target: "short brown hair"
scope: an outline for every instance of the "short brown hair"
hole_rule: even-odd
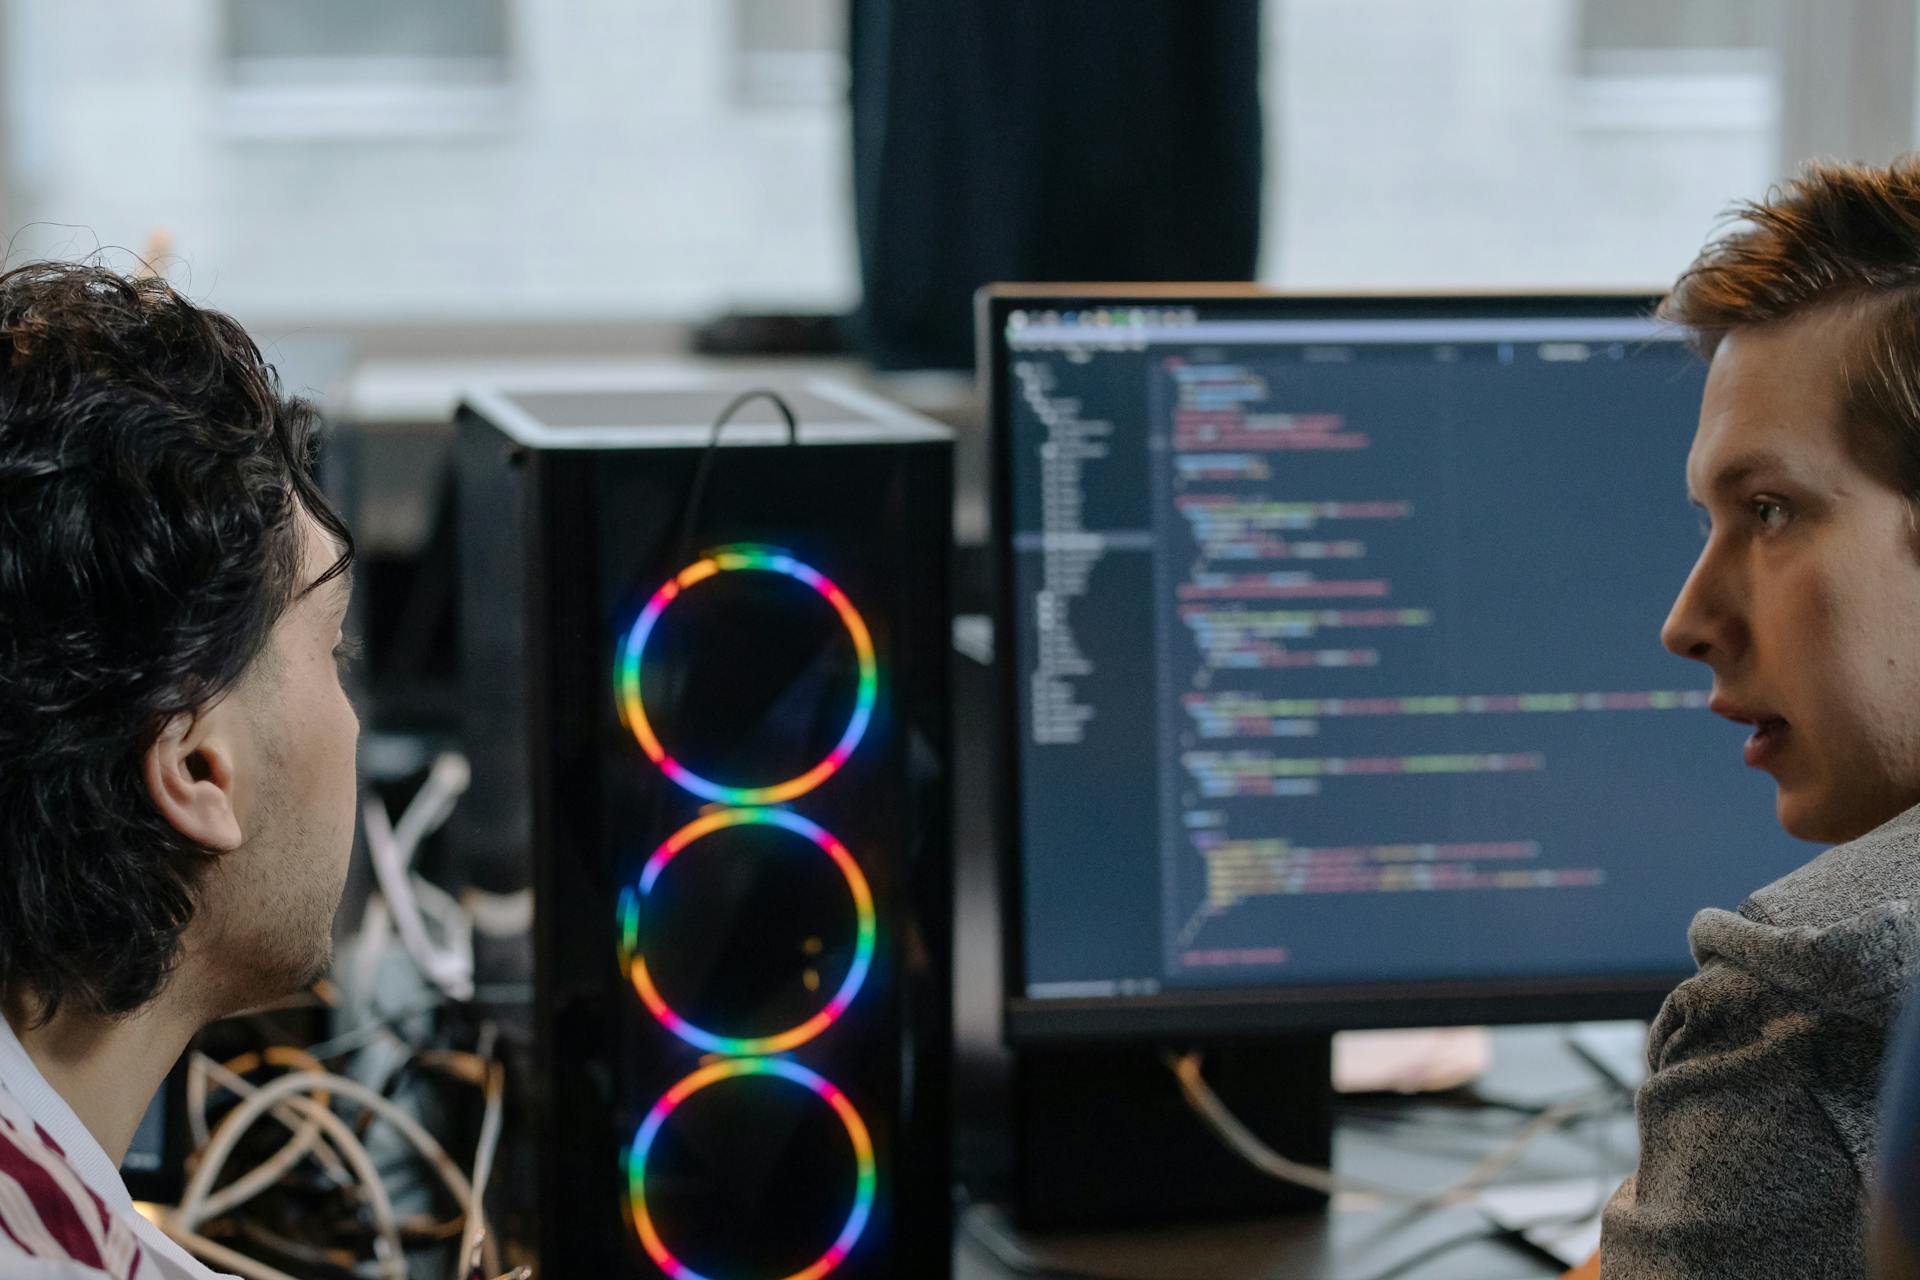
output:
[[[1820,308],[1856,308],[1864,331],[1857,354],[1842,371],[1846,411],[1856,444],[1867,460],[1890,471],[1890,477],[1914,501],[1920,504],[1920,153],[1884,167],[1817,163],[1760,202],[1739,205],[1729,214],[1734,228],[1705,247],[1661,304],[1659,316],[1691,330],[1696,347],[1709,358],[1730,330],[1798,317]]]

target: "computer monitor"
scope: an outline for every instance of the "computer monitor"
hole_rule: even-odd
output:
[[[1298,297],[1236,287],[1024,286],[982,292],[982,368],[997,453],[998,630],[1009,720],[1002,780],[1007,849],[1007,1032],[1015,1043],[1324,1031],[1335,1028],[1643,1016],[1691,969],[1685,930],[1699,907],[1727,906],[1815,854],[1776,825],[1772,779],[1742,765],[1742,730],[1706,710],[1711,673],[1662,649],[1658,631],[1703,542],[1683,482],[1706,367],[1644,297]]]

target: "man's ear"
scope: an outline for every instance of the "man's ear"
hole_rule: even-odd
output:
[[[185,837],[204,848],[225,852],[239,848],[244,839],[240,819],[236,744],[232,731],[237,728],[232,704],[216,703],[213,707],[177,716],[165,726],[143,759],[143,775],[152,802],[163,817]]]

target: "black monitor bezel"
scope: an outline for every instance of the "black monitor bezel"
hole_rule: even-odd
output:
[[[1546,978],[1260,987],[1079,999],[1026,997],[1025,900],[1019,813],[1021,736],[1017,711],[1018,674],[1011,652],[1015,613],[1012,536],[1011,434],[1002,398],[1007,350],[1004,335],[1009,312],[1038,305],[1060,311],[1098,307],[1206,305],[1216,313],[1243,303],[1250,315],[1296,319],[1495,317],[1627,318],[1650,315],[1660,298],[1650,291],[1431,293],[1299,293],[1238,284],[995,284],[976,294],[977,374],[991,449],[991,527],[1000,752],[995,771],[995,821],[1001,911],[1003,1036],[1013,1046],[1096,1041],[1168,1041],[1301,1035],[1349,1029],[1494,1023],[1507,1024],[1651,1017],[1672,988],[1692,974],[1686,969]]]

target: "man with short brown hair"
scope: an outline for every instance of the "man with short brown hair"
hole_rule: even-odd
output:
[[[1889,1028],[1920,957],[1920,428],[1920,165],[1816,167],[1763,203],[1743,208],[1737,229],[1703,251],[1663,305],[1663,316],[1690,329],[1711,366],[1685,478],[1707,538],[1662,632],[1667,648],[1712,668],[1714,712],[1751,727],[1744,759],[1775,778],[1777,816],[1788,833],[1837,846],[1746,900],[1737,911],[1702,910],[1688,934],[1700,971],[1671,994],[1651,1031],[1650,1077],[1639,1094],[1640,1163],[1606,1210],[1599,1267],[1604,1280],[1865,1277],[1877,1091]]]

